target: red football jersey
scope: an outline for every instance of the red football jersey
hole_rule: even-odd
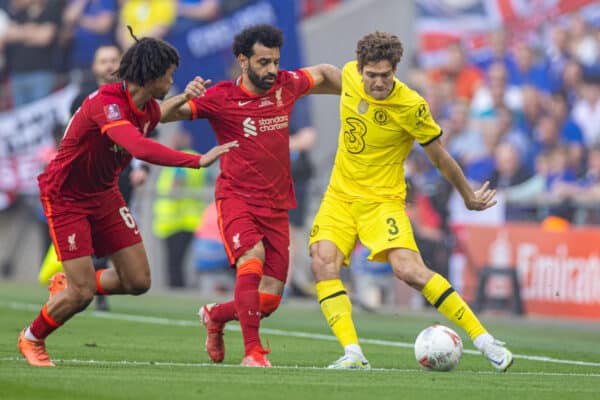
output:
[[[314,83],[308,71],[302,69],[295,71],[280,70],[275,82],[269,91],[262,95],[253,94],[244,87],[241,78],[231,82],[221,82],[206,91],[203,97],[193,99],[189,102],[192,112],[192,118],[207,118],[216,134],[219,145],[238,139],[239,147],[232,149],[220,158],[221,172],[217,180],[215,198],[219,199],[233,197],[241,198],[249,204],[279,209],[295,208],[296,204],[290,167],[289,134],[290,115],[296,100],[310,91]]]
[[[148,102],[142,111],[137,109],[124,81],[105,85],[87,97],[71,119],[61,142],[57,155],[38,178],[41,196],[53,199],[77,200],[87,198],[95,194],[109,190],[118,190],[118,175],[133,157],[121,147],[113,142],[105,133],[108,128],[131,123],[145,136],[153,130],[160,120],[160,107],[154,99]]]

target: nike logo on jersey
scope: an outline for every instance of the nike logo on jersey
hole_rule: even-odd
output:
[[[246,101],[238,101],[238,106],[242,107],[252,102],[254,100],[250,100]]]
[[[349,92],[344,92],[344,95],[347,97],[354,97],[348,93]]]

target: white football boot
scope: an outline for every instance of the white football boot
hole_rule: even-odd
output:
[[[505,347],[505,343],[494,339],[494,340],[487,343],[482,346],[481,351],[486,358],[496,370],[500,372],[504,372],[512,365],[513,361],[513,356],[511,352]]]
[[[357,354],[352,352],[349,352],[331,364],[326,368],[331,369],[355,369],[368,370],[371,368],[369,362],[364,358]]]

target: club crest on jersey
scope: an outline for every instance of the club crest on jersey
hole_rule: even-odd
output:
[[[105,106],[104,105],[104,110],[107,120],[111,121],[118,120],[122,118],[119,107],[117,104],[110,104]]]
[[[282,107],[283,106],[282,95],[282,88],[278,88],[275,92],[275,95],[276,103],[278,107]]]
[[[387,111],[382,108],[378,108],[374,110],[373,118],[374,122],[378,124],[379,125],[383,125],[387,124],[389,119],[389,115]]]

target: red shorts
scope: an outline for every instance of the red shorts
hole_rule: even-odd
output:
[[[83,201],[58,201],[44,197],[41,198],[44,211],[48,221],[49,229],[59,260],[63,261],[81,257],[94,255],[99,258],[112,254],[124,248],[142,241],[137,225],[122,196],[119,192],[110,191]]]
[[[286,282],[289,264],[289,223],[287,210],[274,209],[249,205],[238,199],[226,198],[217,201],[217,209],[219,216],[219,226],[231,266],[235,265],[237,259],[262,240],[265,250],[265,260],[263,268],[263,274]]]

